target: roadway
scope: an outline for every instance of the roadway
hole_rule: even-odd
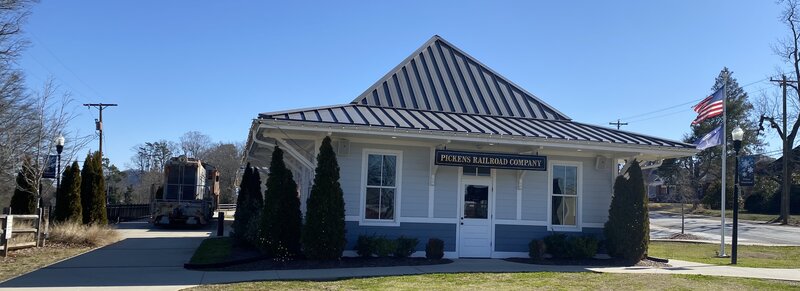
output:
[[[778,225],[746,221],[740,221],[738,229],[739,235],[739,242],[743,244],[765,244],[788,245],[800,245],[800,227]],[[720,237],[720,217],[713,218],[701,216],[687,215],[685,219],[685,233],[692,234],[707,240],[719,241]],[[650,222],[651,238],[666,238],[676,233],[680,233],[681,227],[681,215],[654,211],[650,213]],[[726,218],[726,243],[731,243],[732,225],[732,219]]]

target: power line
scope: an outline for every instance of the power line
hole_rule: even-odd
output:
[[[56,55],[32,32],[29,32],[31,35],[55,60],[70,73],[80,82],[90,90],[94,93],[102,100],[102,94],[101,94],[86,82],[84,81]]]
[[[705,98],[699,98],[678,104],[655,110],[631,116],[620,118],[621,119],[629,120],[628,123],[645,121],[677,114],[684,112],[683,110],[665,114],[657,115],[657,116],[635,119],[639,117],[644,117],[650,115],[658,113],[662,113],[666,110],[668,110],[688,105],[701,100]],[[739,88],[743,88],[766,81],[770,79],[770,77],[766,77],[766,78],[751,82],[741,86]],[[751,95],[756,92],[760,92],[769,89],[769,87],[766,87],[756,90],[757,91],[745,92]],[[613,121],[608,124],[613,125]]]

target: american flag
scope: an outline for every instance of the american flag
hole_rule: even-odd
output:
[[[716,91],[716,92],[709,96],[704,99],[692,108],[698,115],[691,125],[696,125],[705,120],[711,118],[718,116],[723,113],[724,109],[724,97],[722,93],[722,87]]]

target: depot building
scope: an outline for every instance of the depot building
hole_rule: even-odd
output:
[[[424,255],[425,244],[430,237],[444,240],[446,257],[525,257],[529,241],[557,232],[602,236],[620,160],[655,160],[692,155],[695,151],[693,145],[651,136],[577,122],[440,37],[434,36],[364,92],[347,104],[262,113],[253,122],[246,147],[246,161],[266,172],[273,149],[278,146],[285,151],[284,157],[296,180],[303,211],[313,180],[317,152],[323,137],[331,136],[339,164],[346,211],[347,255],[352,254],[358,235],[384,235],[389,238],[402,236],[419,238],[416,255]]]

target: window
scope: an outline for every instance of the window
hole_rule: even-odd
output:
[[[552,188],[551,189],[551,225],[556,226],[577,226],[578,216],[578,204],[579,182],[578,174],[579,172],[579,167],[575,165],[562,165],[554,164],[551,169]]]
[[[486,167],[481,167],[465,166],[461,168],[463,169],[463,175],[468,176],[491,176],[491,169]]]
[[[399,166],[399,158],[398,154],[380,153],[366,153],[366,180],[364,200],[364,219],[372,221],[390,222],[395,221],[397,205],[399,177],[398,178]]]

